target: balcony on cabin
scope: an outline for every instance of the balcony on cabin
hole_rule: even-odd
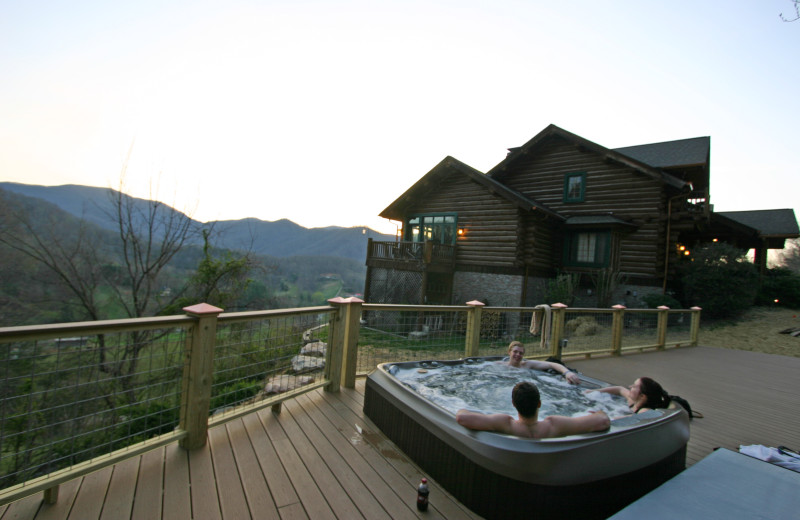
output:
[[[417,242],[413,241],[377,241],[368,239],[366,266],[392,269],[422,271],[449,272],[454,269],[456,246],[438,243],[434,241]]]
[[[701,215],[708,217],[712,207],[709,202],[709,196],[707,191],[703,191],[695,190],[685,202],[682,208],[679,208],[678,211],[682,211],[694,215]]]

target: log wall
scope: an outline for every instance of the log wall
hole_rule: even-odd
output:
[[[552,137],[536,149],[530,160],[516,161],[514,168],[496,175],[496,179],[522,194],[565,216],[592,216],[609,215],[639,226],[634,232],[618,233],[618,269],[627,275],[641,277],[659,277],[663,269],[664,253],[664,236],[666,232],[666,192],[662,182],[623,165],[603,158],[559,137]],[[538,265],[545,260],[541,255],[550,254],[546,261],[558,266],[561,262],[562,243],[558,232],[548,238],[541,232],[541,222],[526,222],[526,244],[524,250],[525,261],[532,265]],[[565,174],[586,172],[585,198],[583,202],[564,203],[563,198]]]
[[[406,210],[408,214],[444,213],[454,212],[458,214],[458,228],[464,229],[464,234],[457,237],[456,264],[461,266],[466,264],[470,265],[504,269],[521,269],[523,265],[523,257],[520,245],[520,221],[517,207],[504,198],[490,193],[482,186],[458,172],[441,177],[438,183],[430,187],[427,195]]]

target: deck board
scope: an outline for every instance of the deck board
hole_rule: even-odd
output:
[[[162,511],[164,454],[165,448],[161,447],[148,452],[141,456],[141,460],[131,516],[131,520],[147,520],[162,517]]]
[[[164,480],[163,518],[179,520],[186,520],[191,519],[191,500],[189,470],[188,453],[176,443],[166,446]]]
[[[364,485],[382,507],[384,514],[377,516],[399,519],[415,517],[407,502],[402,501],[381,475],[369,462],[365,456],[357,450],[354,444],[363,444],[352,436],[346,436],[351,429],[356,433],[353,427],[345,423],[331,421],[324,411],[324,407],[318,409],[313,399],[306,396],[301,396],[296,400],[298,405],[302,407],[309,419],[313,421],[320,432],[332,433],[338,431],[341,435],[330,435],[330,441],[331,445],[351,468],[353,473]]]
[[[217,494],[216,477],[211,456],[211,448],[207,443],[204,447],[188,452],[190,488],[191,492],[192,518],[203,520],[221,520],[222,518]]]
[[[319,447],[315,446],[313,440],[309,439],[306,433],[297,424],[294,418],[288,410],[288,403],[284,403],[284,410],[280,415],[280,422],[288,439],[291,439],[300,458],[305,465],[311,478],[315,483],[333,511],[337,518],[364,518],[362,514],[332,470],[328,466],[325,459],[318,451]],[[331,453],[325,452],[323,456],[333,458]]]
[[[69,518],[79,519],[80,518],[99,518],[104,504],[96,498],[99,496],[106,496],[113,471],[113,467],[107,467],[85,476],[80,486],[69,514]],[[59,495],[61,494],[61,490],[59,490]]]
[[[273,500],[244,425],[242,421],[235,421],[227,425],[228,434],[234,457],[242,483],[245,498],[253,518],[268,519],[279,519],[278,510]]]
[[[291,414],[298,429],[305,434],[311,444],[328,467],[332,477],[339,483],[362,515],[369,519],[387,519],[391,518],[372,493],[366,484],[346,461],[328,438],[331,432],[327,435],[321,431],[295,399],[285,403],[285,411]]]
[[[66,518],[115,520],[143,518],[231,520],[249,518],[280,518],[284,520],[332,518],[421,518],[415,508],[416,486],[426,474],[392,443],[363,415],[364,379],[358,379],[355,388],[331,394],[319,389],[286,402],[280,415],[264,410],[210,429],[208,445],[188,453],[174,443],[61,485],[57,504],[42,504],[42,492],[0,508],[0,520],[43,520]],[[591,359],[566,359],[567,364],[591,376],[616,384],[630,385],[636,377],[647,375],[662,383],[669,393],[681,395],[706,417],[691,422],[691,436],[687,449],[687,466],[696,463],[720,446],[737,452],[740,444],[783,445],[800,449],[800,358],[705,347],[696,347]],[[431,479],[431,503],[425,518],[479,518]]]
[[[300,456],[280,425],[278,416],[269,412],[258,414],[263,423],[276,452],[308,516],[312,518],[335,518],[333,511],[326,501],[325,497],[317,486],[313,478],[303,462]]]
[[[80,482],[77,478],[61,485],[59,491],[59,500],[54,504],[45,504],[43,503],[37,517],[40,520],[61,520],[69,517]],[[0,514],[2,514],[2,508],[0,508]],[[77,518],[75,515],[71,518]]]
[[[266,483],[276,507],[281,510],[290,506],[299,505],[299,498],[293,487],[273,446],[257,414],[251,414],[242,418],[243,422]]]
[[[220,508],[223,518],[251,518],[250,511],[246,500],[241,477],[235,461],[226,425],[209,429],[209,439],[218,492]]]

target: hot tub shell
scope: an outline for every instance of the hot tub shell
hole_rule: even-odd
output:
[[[391,374],[398,368],[431,367],[433,363],[445,364],[491,360],[500,358],[469,358],[468,360],[383,363],[367,377],[363,412],[400,448],[425,471],[454,496],[473,511],[487,518],[605,518],[642,496],[684,469],[689,430],[688,415],[680,408],[655,410],[613,421],[609,431],[551,439],[535,440],[488,432],[471,431],[457,424],[454,414],[418,395]],[[603,382],[581,375],[582,379],[597,387],[608,385]]]

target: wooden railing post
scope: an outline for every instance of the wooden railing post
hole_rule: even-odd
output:
[[[324,389],[329,392],[338,392],[340,384],[346,388],[354,388],[357,370],[358,350],[358,343],[362,305],[364,301],[358,298],[352,297],[347,298],[337,297],[328,300],[329,304],[338,309],[334,321],[334,332],[331,337],[328,347],[329,358],[326,363],[326,370],[330,382]]]
[[[423,260],[425,264],[430,264],[432,261],[433,252],[434,244],[432,241],[427,241],[424,243],[423,256]]]
[[[658,306],[657,309],[659,310],[657,324],[657,350],[662,350],[665,348],[666,340],[667,329],[668,319],[668,312],[670,308],[667,306]]]
[[[206,445],[213,373],[214,350],[216,339],[217,316],[224,310],[206,303],[202,303],[182,309],[197,321],[187,339],[181,397],[181,411],[179,427],[188,433],[180,442],[182,448],[190,450],[199,448]]]
[[[612,339],[611,352],[613,356],[621,356],[622,338],[624,319],[624,314],[626,307],[623,305],[620,304],[612,306],[614,310],[612,314]]]
[[[564,336],[564,330],[567,305],[562,303],[555,303],[551,305],[551,334],[550,355],[554,357],[561,358],[561,341]],[[543,329],[543,335],[545,332]]]
[[[701,309],[700,307],[695,306],[690,308],[692,312],[691,318],[690,333],[690,346],[698,346],[698,338],[699,334]]]
[[[465,302],[470,307],[467,312],[467,323],[465,349],[465,357],[471,357],[479,355],[482,309],[485,304],[476,300]]]

